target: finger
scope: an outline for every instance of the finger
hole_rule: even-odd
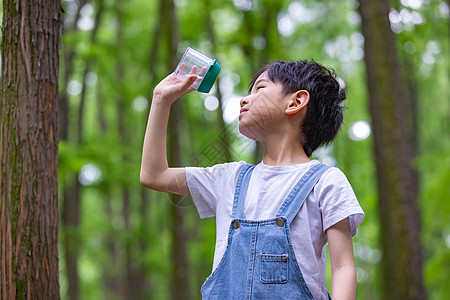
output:
[[[187,90],[188,90],[189,87],[194,83],[197,78],[197,76],[195,75],[189,75],[180,87],[180,89],[184,91]]]
[[[195,65],[194,65],[191,70],[189,74],[196,74],[197,72],[198,67]]]
[[[201,76],[203,76],[206,72],[208,68],[205,66],[203,66],[198,75]]]
[[[186,66],[185,63],[182,63],[179,68],[178,73],[181,73],[185,67]]]

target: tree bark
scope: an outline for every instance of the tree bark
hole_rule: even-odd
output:
[[[61,21],[60,15],[61,6],[59,1],[32,1],[17,0],[3,2],[1,102],[0,115],[1,200],[0,205],[1,235],[0,294],[2,299],[59,299],[58,232],[58,196],[57,173],[58,131],[58,82]]]
[[[359,8],[362,18],[362,29],[365,40],[365,58],[369,96],[369,108],[372,120],[374,140],[374,149],[377,174],[380,221],[381,219],[381,241],[383,254],[382,263],[382,276],[384,284],[384,294],[383,299],[425,299],[426,295],[423,283],[422,268],[422,253],[420,241],[420,221],[416,202],[417,198],[416,179],[417,171],[410,165],[414,154],[409,137],[409,126],[412,124],[407,104],[406,85],[402,78],[395,38],[390,26],[388,17],[390,5],[388,0],[360,0]]]

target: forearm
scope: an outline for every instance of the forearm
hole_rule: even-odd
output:
[[[167,125],[170,112],[170,104],[166,103],[157,95],[153,98],[149,115],[143,146],[142,159],[140,177],[141,181],[144,185],[156,180],[158,176],[168,168],[166,148]]]
[[[194,75],[190,76],[185,80],[181,81],[170,74],[156,86],[153,93],[153,98],[144,140],[140,176],[140,180],[143,185],[149,188],[160,191],[185,195],[190,195],[186,180],[185,168],[169,168],[167,160],[166,147],[167,125],[169,117],[171,105],[178,99],[185,94],[194,90],[190,86],[198,76]]]
[[[332,300],[347,300],[356,298],[356,273],[355,266],[349,265],[342,266],[332,271]]]

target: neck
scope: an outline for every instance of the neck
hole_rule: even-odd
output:
[[[280,138],[280,135],[275,135],[271,137],[266,137],[263,143],[265,147],[265,152],[263,158],[264,163],[268,165],[289,165],[303,163],[311,161],[309,157],[305,153],[301,144],[298,138],[291,138],[293,136],[285,135]]]

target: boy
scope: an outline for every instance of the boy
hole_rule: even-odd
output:
[[[325,244],[329,243],[332,274],[332,299],[356,299],[356,274],[353,255],[352,238],[363,219],[364,214],[345,175],[338,168],[329,168],[309,158],[315,149],[333,140],[343,120],[341,103],[345,98],[345,93],[340,87],[332,72],[313,61],[284,62],[278,61],[258,71],[251,82],[249,95],[241,100],[241,108],[239,118],[239,130],[243,135],[263,143],[265,147],[264,159],[257,167],[241,162],[228,163],[206,168],[168,168],[166,154],[166,129],[171,104],[181,96],[191,91],[190,86],[197,76],[192,75],[183,82],[170,75],[155,87],[144,144],[140,179],[143,185],[155,190],[192,196],[201,218],[216,216],[216,242],[213,272],[202,287],[202,297],[208,299],[329,299],[325,280]]]

